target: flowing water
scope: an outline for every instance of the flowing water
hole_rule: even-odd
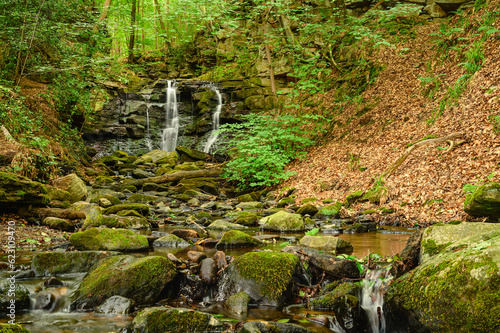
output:
[[[166,89],[165,122],[165,127],[162,132],[162,149],[168,152],[174,151],[177,145],[177,141],[179,128],[178,101],[177,100],[177,87],[175,82],[168,81],[168,85]]]
[[[377,269],[366,273],[365,279],[363,281],[363,286],[361,298],[361,307],[367,315],[372,333],[386,333],[386,324],[383,311],[384,291],[392,277],[389,275],[389,271],[386,269]]]
[[[211,132],[207,142],[203,150],[205,153],[209,153],[212,147],[213,147],[217,140],[218,136],[218,131],[220,124],[220,115],[222,107],[222,96],[219,90],[214,86],[213,89],[216,94],[218,100],[218,104],[212,117],[212,132]]]
[[[146,102],[146,125],[145,142],[147,146],[150,151],[153,150],[152,145],[151,136],[150,125],[150,121],[149,110],[151,105],[150,100],[151,96],[151,92],[147,92],[142,94]]]

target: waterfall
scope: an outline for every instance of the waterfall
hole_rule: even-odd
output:
[[[152,150],[152,146],[150,128],[150,124],[149,109],[151,104],[150,101],[151,96],[151,92],[147,92],[142,94],[145,100],[146,104],[146,126],[145,141],[147,146],[150,152]]]
[[[361,306],[367,315],[372,332],[373,333],[386,333],[386,324],[383,311],[383,288],[387,286],[392,277],[387,269],[376,269],[378,270],[369,271],[366,275],[363,281],[363,286],[361,298]]]
[[[205,153],[209,153],[210,150],[217,140],[218,135],[218,131],[220,123],[220,115],[222,107],[222,97],[220,91],[216,88],[214,87],[213,89],[215,92],[218,99],[218,104],[213,115],[212,120],[213,125],[212,126],[212,131],[208,140],[203,150]]]
[[[162,131],[162,149],[168,152],[174,151],[177,145],[177,140],[179,128],[179,124],[178,109],[176,92],[176,83],[172,84],[172,81],[168,81],[168,86],[166,89],[166,99],[167,99],[165,107],[166,121],[165,127]]]

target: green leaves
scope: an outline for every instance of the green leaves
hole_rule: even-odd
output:
[[[321,229],[317,228],[313,228],[312,230],[305,232],[305,235],[311,236],[315,236],[319,231]]]

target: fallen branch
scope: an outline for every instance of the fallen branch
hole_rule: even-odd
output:
[[[122,183],[128,185],[141,186],[146,183],[154,183],[159,184],[169,182],[173,182],[178,181],[184,179],[192,178],[213,177],[217,177],[221,175],[223,171],[220,169],[206,169],[204,170],[184,171],[180,171],[170,174],[166,174],[161,176],[145,178],[136,180],[129,181]]]

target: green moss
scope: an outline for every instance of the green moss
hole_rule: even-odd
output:
[[[277,300],[281,298],[284,291],[288,288],[288,284],[295,271],[300,263],[299,257],[289,253],[265,252],[249,252],[237,258],[235,261],[236,268],[243,277],[249,279],[256,281],[262,284],[262,294],[273,300]]]
[[[212,215],[210,213],[206,212],[200,212],[195,215],[195,217],[198,219],[203,219],[201,218],[211,219],[212,217]]]
[[[346,197],[346,201],[347,205],[349,205],[353,203],[362,197],[364,193],[362,190],[358,190],[358,191],[353,192],[347,195]]]
[[[319,216],[334,217],[338,217],[341,209],[344,204],[341,202],[337,202],[333,205],[329,205],[322,208],[318,211],[317,215]]]
[[[92,198],[90,201],[92,203],[98,203],[101,198],[104,198],[108,200],[114,205],[120,204],[121,202],[116,196],[109,194],[103,194],[105,195],[100,195]]]
[[[0,333],[31,333],[27,329],[22,326],[18,324],[12,324],[4,323],[0,323]]]
[[[440,244],[442,245],[437,245],[435,241],[431,239],[422,241],[421,246],[425,253],[430,255],[431,256],[435,255],[441,252],[452,243]]]
[[[127,199],[125,203],[148,203],[158,201],[158,197],[154,196],[141,194],[139,193],[134,193]]]
[[[241,211],[243,212],[238,213],[237,218],[236,216],[235,223],[237,223],[246,226],[250,226],[255,225],[258,219],[258,216],[255,214],[251,212]]]
[[[360,292],[360,286],[352,283],[342,283],[332,291],[326,293],[322,296],[313,300],[311,303],[311,308],[316,309],[338,311],[342,308],[346,307],[351,308],[355,308],[359,306],[359,301],[357,297]]]
[[[317,201],[317,198],[316,197],[312,197],[310,198],[305,198],[301,200],[302,205],[303,204],[306,204]]]
[[[241,231],[237,230],[231,230],[226,232],[222,236],[220,240],[217,244],[217,248],[225,248],[244,247],[248,247],[264,245],[261,242],[245,233]]]
[[[112,206],[107,208],[104,212],[105,215],[114,214],[122,210],[134,210],[145,216],[149,213],[149,206],[145,204],[142,204],[137,203],[133,204],[120,204]]]
[[[375,209],[369,209],[359,212],[359,215],[366,215],[373,214],[379,212]]]
[[[79,250],[115,250],[140,249],[147,249],[149,245],[146,237],[142,235],[138,235],[130,230],[124,229],[92,228],[91,228],[83,232],[79,232],[75,233],[70,236],[70,241],[73,246]]]

